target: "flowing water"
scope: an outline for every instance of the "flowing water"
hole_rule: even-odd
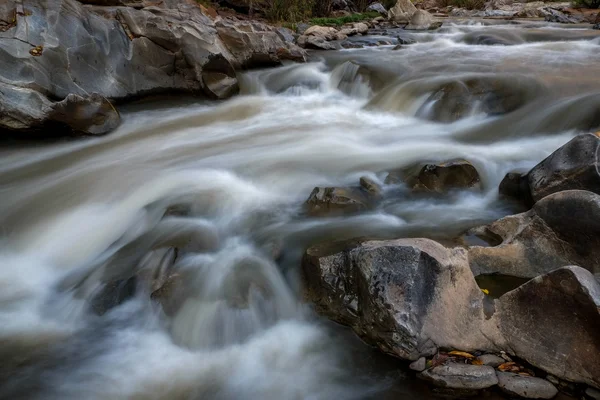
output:
[[[302,250],[312,242],[358,236],[452,238],[471,227],[514,212],[514,207],[498,198],[497,186],[507,171],[527,170],[577,134],[600,126],[600,39],[596,31],[553,26],[475,23],[445,27],[437,33],[394,32],[415,43],[396,50],[391,46],[314,54],[310,63],[247,73],[241,76],[243,95],[222,103],[170,98],[123,108],[123,126],[106,137],[46,144],[13,143],[2,147],[0,161],[0,215],[2,230],[0,249],[0,399],[304,399],[431,398],[395,360],[378,354],[353,338],[349,332],[320,320],[301,299],[299,273]],[[377,209],[349,217],[309,218],[301,205],[315,186],[356,185],[362,175],[383,183],[387,171],[426,161],[443,161],[466,158],[478,169],[484,186],[482,192],[457,192],[441,198],[414,197],[401,185],[385,185],[385,199]]]

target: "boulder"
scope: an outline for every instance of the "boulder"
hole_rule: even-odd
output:
[[[495,303],[495,313],[492,318],[497,325],[510,347],[512,353],[539,368],[562,379],[574,382],[584,383],[600,389],[600,302],[600,285],[589,271],[579,267],[571,266],[560,268],[531,280],[514,290],[503,295]]]
[[[510,396],[516,396],[529,399],[552,399],[558,392],[557,388],[550,382],[544,379],[529,376],[525,376],[513,373],[497,371],[498,383],[499,388]]]
[[[562,12],[550,7],[545,7],[539,10],[543,15],[546,21],[550,22],[570,24],[578,23],[582,22],[582,20],[573,16],[568,15]]]
[[[530,191],[529,184],[526,174],[515,172],[510,172],[504,177],[499,186],[499,193],[505,197],[514,199],[529,207],[533,204]]]
[[[308,36],[312,36],[319,37],[323,39],[328,41],[337,40],[338,36],[338,30],[332,27],[327,27],[315,25],[307,29],[302,35]]]
[[[283,41],[271,27],[256,23],[238,24],[234,21],[220,20],[218,29],[213,20],[202,13],[201,8],[193,2],[166,0],[147,6],[147,2],[137,2],[135,8],[122,6],[119,1],[99,2],[116,6],[85,6],[74,0],[41,0],[24,4],[15,0],[9,0],[2,3],[1,14],[16,15],[15,20],[0,27],[0,74],[2,110],[0,130],[20,133],[52,125],[54,134],[75,133],[96,134],[106,133],[116,125],[118,115],[109,102],[126,100],[144,95],[178,91],[224,99],[238,92],[238,86],[235,69],[277,63],[284,59],[303,59],[303,51],[294,45]],[[65,116],[63,109],[75,115]]]
[[[576,189],[585,190],[600,194],[600,180],[598,156],[600,149],[600,137],[596,134],[584,134],[575,137],[533,168],[528,174],[527,178],[532,200],[536,202],[550,194],[562,191]]]
[[[424,10],[417,10],[410,19],[409,25],[404,28],[410,30],[428,30],[434,23],[434,19],[432,15],[428,12]]]
[[[410,369],[419,372],[421,372],[425,370],[427,366],[427,361],[425,357],[420,357],[419,359],[411,363],[409,366]]]
[[[480,177],[475,167],[467,161],[461,160],[455,160],[444,163],[436,164],[426,164],[420,168],[419,172],[415,176],[413,167],[400,171],[391,172],[386,179],[386,183],[396,183],[403,181],[411,188],[415,191],[421,191],[439,193],[445,193],[451,190],[477,189],[480,189]]]
[[[482,366],[454,363],[438,366],[425,371],[418,375],[422,379],[426,380],[432,383],[436,386],[444,388],[470,390],[478,390],[488,388],[498,384],[498,380],[494,368],[487,366]]]
[[[358,23],[353,24],[352,28],[357,30],[356,31],[360,34],[365,34],[368,32],[369,28],[369,26],[365,23],[360,22]]]
[[[469,262],[475,275],[486,274],[500,274],[528,278],[532,278],[566,265],[574,264],[583,266],[595,274],[600,274],[600,231],[600,196],[592,192],[573,190],[553,194],[537,202],[531,210],[521,214],[505,217],[487,226],[474,229],[470,233],[499,244],[492,247],[473,246],[469,248]]]
[[[484,365],[490,366],[495,368],[502,364],[506,362],[503,358],[500,357],[493,354],[485,354],[478,357],[476,358]]]
[[[299,46],[307,49],[326,50],[334,50],[338,47],[321,37],[303,35],[299,37],[297,42]]]
[[[357,240],[313,246],[306,251],[303,261],[303,273],[306,298],[311,301],[319,312],[341,323],[351,326],[358,335],[388,353],[404,359],[415,360],[435,353],[438,348],[459,348],[467,351],[482,350],[494,351],[502,341],[495,326],[487,324],[484,309],[484,296],[476,283],[468,265],[465,249],[448,249],[433,241],[426,239],[401,239],[386,241],[363,241]]]
[[[338,215],[358,212],[367,210],[372,204],[372,200],[368,192],[359,187],[343,187],[345,188],[332,187],[322,188],[317,186],[311,193],[306,202],[309,214],[314,215]]]
[[[388,12],[388,19],[394,22],[409,23],[411,18],[417,9],[410,0],[398,0],[394,6]]]
[[[387,16],[388,13],[384,6],[380,3],[376,2],[369,5],[366,10],[368,12],[377,12],[381,14],[383,16]]]

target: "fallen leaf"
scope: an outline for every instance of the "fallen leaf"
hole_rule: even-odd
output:
[[[34,56],[41,56],[43,51],[43,46],[40,45],[33,48],[29,51],[30,54]]]
[[[484,294],[489,295],[489,290],[487,289],[481,289],[481,290]]]
[[[471,364],[474,365],[483,365],[483,362],[482,361],[478,359],[473,359],[475,360],[472,360]]]
[[[443,354],[437,354],[433,357],[432,362],[432,367],[435,367],[443,364],[447,361],[449,357],[447,355]]]
[[[475,357],[471,354],[466,352],[458,351],[452,351],[448,353],[448,355],[457,356],[463,357],[468,359],[472,359]]]
[[[506,362],[508,363],[504,363],[498,366],[498,370],[502,371],[506,371],[506,370],[510,369],[516,365],[516,363],[512,362]]]

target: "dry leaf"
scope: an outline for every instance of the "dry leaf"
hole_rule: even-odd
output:
[[[481,290],[484,294],[489,295],[489,290],[487,289],[481,289]]]
[[[432,362],[432,367],[435,367],[443,364],[447,361],[449,357],[447,355],[443,354],[437,354],[433,357]]]
[[[452,351],[448,353],[448,355],[457,356],[469,359],[471,359],[476,358],[471,354],[466,352],[458,351]]]
[[[475,360],[472,360],[471,364],[474,365],[483,365],[483,362],[482,361],[478,359],[473,359]]]
[[[43,46],[40,45],[33,48],[29,51],[30,54],[34,56],[41,56],[43,51]]]

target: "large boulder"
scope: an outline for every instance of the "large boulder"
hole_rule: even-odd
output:
[[[474,246],[469,249],[469,262],[475,275],[486,274],[500,274],[528,278],[532,278],[566,265],[577,264],[600,276],[600,202],[600,195],[586,191],[573,190],[553,194],[536,203],[530,211],[521,214],[505,217],[487,226],[474,229],[472,233],[498,245],[490,247]]]
[[[409,167],[403,170],[391,172],[386,179],[386,183],[394,183],[405,182],[408,187],[415,191],[419,191],[439,193],[445,193],[451,190],[480,189],[480,177],[475,167],[467,161],[463,160],[453,160],[448,162],[435,164],[427,164],[420,166]],[[414,172],[418,167],[418,173]]]
[[[84,5],[74,0],[40,0],[25,3],[9,0],[0,4],[0,19],[6,21],[0,30],[0,72],[2,115],[0,130],[18,133],[52,125],[55,129],[46,131],[58,134],[72,131],[90,134],[107,133],[119,118],[107,101],[122,100],[175,90],[217,98],[227,98],[238,91],[235,69],[263,65],[265,60],[273,64],[284,58],[301,59],[303,52],[295,46],[285,42],[269,27],[258,23],[238,28],[235,22],[220,21],[218,29],[213,20],[202,13],[201,8],[193,1],[164,0],[160,2],[137,2],[135,7],[120,6],[118,1],[94,3],[119,6]],[[65,119],[60,109],[77,106],[77,112]],[[92,118],[94,106],[99,111]]]
[[[510,352],[551,374],[568,381],[585,383],[595,387],[600,387],[600,313],[600,286],[589,271],[578,267],[564,267],[531,280],[513,291],[507,293],[495,302],[495,314],[492,318],[499,328],[510,347]]]
[[[425,10],[417,10],[410,19],[409,24],[404,29],[411,30],[427,30],[431,28],[434,23],[434,18],[430,13]]]
[[[410,0],[398,0],[394,6],[388,12],[388,19],[394,22],[409,23],[411,18],[417,9]]]
[[[498,379],[495,371],[493,367],[454,363],[434,367],[419,374],[419,377],[432,383],[436,386],[453,389],[472,390],[476,390],[488,388],[498,384]]]
[[[557,395],[558,391],[554,385],[548,381],[543,379],[529,376],[525,376],[514,373],[497,371],[498,381],[498,385],[500,389],[511,396],[516,396],[529,399],[551,399]]]
[[[303,271],[306,297],[315,304],[318,311],[341,323],[349,325],[362,337],[387,352],[402,358],[412,360],[435,353],[438,348],[458,348],[468,350],[496,349],[502,340],[497,334],[495,326],[487,324],[484,304],[484,295],[478,287],[467,263],[466,252],[462,249],[448,249],[437,243],[426,239],[402,239],[389,241],[353,241],[315,246],[308,249],[303,260]]]

